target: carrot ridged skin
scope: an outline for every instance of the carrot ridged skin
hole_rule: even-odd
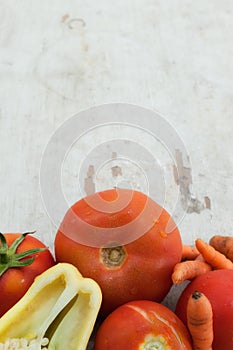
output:
[[[202,255],[205,261],[213,267],[213,268],[218,269],[233,269],[233,262],[230,260],[226,258],[226,256],[219,252],[214,248],[210,245],[202,240],[203,239],[198,238],[196,241],[196,246],[198,250]]]
[[[213,313],[211,304],[207,297],[202,293],[195,291],[190,297],[188,301],[187,308],[187,324],[192,338],[193,344],[193,350],[212,350],[212,345],[214,336],[213,329]]]
[[[214,236],[210,239],[209,244],[218,251],[223,254],[229,259],[233,262],[233,237],[231,236],[225,236],[217,235],[215,236]]]
[[[172,275],[172,280],[174,284],[180,284],[184,282],[185,280],[189,280],[194,278],[202,274],[211,270],[211,266],[207,263],[203,261],[199,260],[188,260],[176,264]]]

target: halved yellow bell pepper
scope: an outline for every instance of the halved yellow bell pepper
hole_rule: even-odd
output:
[[[35,349],[41,349],[40,344],[45,343],[46,349],[53,350],[85,350],[96,320],[101,305],[102,297],[100,288],[94,280],[87,278],[83,278],[76,268],[72,265],[67,263],[60,263],[50,268],[37,277],[22,299],[0,318],[0,349],[8,340],[8,344],[13,339],[30,344],[37,344]],[[45,342],[49,342],[47,346]]]

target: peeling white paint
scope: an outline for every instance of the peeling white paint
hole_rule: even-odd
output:
[[[57,127],[73,114],[94,105],[110,102],[124,102],[137,104],[162,112],[181,136],[189,152],[192,169],[192,182],[189,199],[195,210],[187,214],[179,226],[184,243],[192,243],[197,235],[207,240],[214,234],[233,234],[232,202],[233,194],[233,161],[232,157],[233,141],[232,135],[233,129],[233,63],[232,59],[233,25],[232,17],[233,11],[232,1],[205,0],[189,1],[120,0],[113,5],[107,0],[98,2],[75,0],[67,2],[59,0],[37,0],[32,3],[28,0],[0,0],[0,194],[1,232],[11,232],[37,230],[37,235],[52,247],[56,230],[47,215],[40,196],[39,177],[40,162],[44,148]],[[167,207],[171,207],[178,190],[173,174],[173,165],[167,158],[160,165],[165,178]],[[63,178],[68,197],[73,200],[71,188],[76,186],[76,179],[72,173],[65,172]],[[79,144],[79,157],[89,151],[87,142]],[[178,292],[176,288],[169,296],[168,304],[174,306]],[[148,148],[152,144],[148,137],[144,142]],[[90,161],[83,175],[86,178]]]

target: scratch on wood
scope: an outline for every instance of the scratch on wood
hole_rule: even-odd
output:
[[[93,179],[95,174],[95,170],[93,165],[90,165],[87,172],[87,177],[85,179],[84,189],[87,195],[89,195],[95,193],[95,184]]]
[[[207,209],[211,209],[211,202],[209,197],[207,196],[204,197],[205,203],[205,205]]]
[[[79,29],[81,27],[85,27],[86,25],[85,21],[81,18],[73,18],[69,20],[67,24],[68,26],[71,30],[75,29]]]
[[[81,18],[70,18],[70,15],[68,14],[64,14],[61,19],[61,23],[65,23],[68,27],[68,28],[72,30],[75,29],[79,29],[86,26],[86,22]]]
[[[69,18],[69,14],[64,14],[61,19],[61,20],[62,23],[67,22],[65,21]]]
[[[121,176],[122,174],[122,170],[120,166],[116,165],[112,167],[111,168],[112,172],[112,176],[114,177]],[[115,159],[117,159],[117,152],[112,152],[112,157],[113,161]]]
[[[194,213],[192,212],[201,213],[205,208],[210,209],[211,207],[211,202],[209,197],[204,197],[204,201],[203,202],[201,201],[192,194],[190,187],[192,184],[192,177],[191,168],[187,167],[184,166],[182,152],[178,150],[176,150],[176,163],[178,164],[173,166],[173,172],[175,181],[177,185],[179,185],[181,197],[181,202],[184,209],[188,213]]]
[[[115,166],[111,168],[112,172],[112,176],[114,177],[117,177],[118,175],[122,175],[121,167],[117,166]]]

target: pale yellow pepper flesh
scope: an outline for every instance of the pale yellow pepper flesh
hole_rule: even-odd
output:
[[[45,337],[49,338],[48,350],[62,350],[66,349],[73,350],[85,350],[96,320],[102,301],[102,296],[100,288],[94,280],[87,278],[83,278],[76,268],[72,265],[67,263],[59,263],[41,274],[35,280],[22,299],[0,318],[0,343],[4,343],[7,339],[18,338],[24,338],[28,340],[35,339],[41,340]]]

